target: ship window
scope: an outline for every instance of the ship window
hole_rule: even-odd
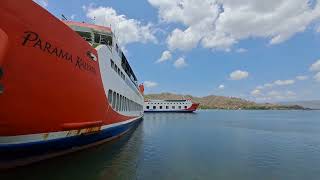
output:
[[[122,108],[123,102],[123,97],[124,96],[120,95],[120,105],[119,110],[122,111],[122,110],[123,106]]]
[[[116,66],[115,64],[115,69],[114,69],[117,73],[118,69],[117,64]]]
[[[94,42],[96,43],[100,43],[100,39],[101,35],[96,33],[94,33]]]
[[[111,64],[111,68],[114,69],[114,65],[115,65],[113,60],[111,59],[110,58]]]
[[[101,38],[100,43],[103,44],[108,45],[108,43],[107,36],[105,35],[101,35]]]
[[[124,98],[121,94],[121,105],[120,110],[123,111],[124,111],[124,101],[123,103],[124,99],[123,101]]]
[[[129,111],[129,99],[126,100],[127,111]]]
[[[162,109],[162,106],[158,107],[161,109]]]
[[[151,107],[147,106],[146,105],[146,109],[149,109]]]
[[[104,44],[111,46],[112,46],[112,37],[111,36],[101,35],[101,43]]]
[[[124,81],[125,79],[124,74],[121,72],[121,77]]]
[[[125,111],[125,98],[126,97],[122,96],[122,111]]]
[[[119,95],[117,92],[117,99],[116,110],[119,111],[120,102]]]
[[[109,104],[112,104],[112,90],[109,90],[108,93],[108,98]]]
[[[166,106],[166,109],[169,109],[169,106]]]
[[[187,106],[184,106],[185,109],[187,109]]]
[[[156,109],[156,106],[153,106],[153,109]]]
[[[126,102],[125,104],[126,100],[126,99],[123,95],[123,111],[126,111]]]
[[[127,111],[129,111],[129,100],[128,98],[126,104],[127,102]]]
[[[123,95],[122,99],[123,97],[122,101],[123,99],[122,104],[122,110],[125,111],[125,97]]]
[[[172,106],[172,109],[175,109],[175,106]]]
[[[118,70],[118,74],[120,77],[120,68],[116,69]]]
[[[116,105],[116,92],[113,92],[113,96],[112,101],[113,99],[112,104],[113,109],[115,109]]]
[[[92,36],[90,32],[88,32],[76,31],[83,39],[91,43],[92,41]]]
[[[181,109],[181,106],[178,106],[179,109]]]

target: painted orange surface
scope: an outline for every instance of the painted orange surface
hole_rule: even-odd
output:
[[[190,111],[196,111],[200,104],[198,103],[192,103],[191,107],[190,107],[187,109],[185,110]]]
[[[98,61],[91,60],[86,54],[90,52],[97,56],[96,50],[92,47],[70,28],[41,7],[30,0],[24,1],[1,0],[0,5],[0,34],[1,40],[5,39],[4,33],[8,38],[8,43],[0,43],[0,57],[3,56],[0,61],[0,65],[4,72],[3,76],[0,80],[0,84],[4,85],[4,91],[0,96],[0,136],[6,136],[61,131],[63,130],[65,124],[91,124],[95,122],[102,121],[104,125],[126,120],[130,118],[117,113],[110,108],[102,84]]]

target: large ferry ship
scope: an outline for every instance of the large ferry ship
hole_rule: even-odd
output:
[[[186,99],[184,100],[146,100],[144,103],[144,112],[192,112],[196,111],[199,106],[199,103],[194,103],[190,100],[192,99]]]
[[[119,47],[111,28],[91,24],[59,20],[47,11],[32,1],[22,1],[2,0],[0,4],[0,139],[0,167],[5,168],[29,163],[89,147],[112,139],[125,133],[137,124],[143,118],[143,85],[138,86],[138,81],[124,54]]]

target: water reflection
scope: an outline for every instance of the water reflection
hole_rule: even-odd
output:
[[[0,175],[0,180],[13,179],[63,179],[78,179],[98,180],[117,179],[121,180],[132,179],[146,180],[181,179],[226,179],[251,180],[288,179],[292,180],[309,179],[319,180],[320,164],[320,111],[199,111],[195,113],[155,113],[145,114],[144,121],[136,130],[117,140],[85,151],[43,162]]]

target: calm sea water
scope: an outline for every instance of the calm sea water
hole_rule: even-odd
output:
[[[200,111],[192,114],[145,114],[144,120],[135,130],[115,141],[83,151],[6,172],[0,172],[0,180],[10,179],[51,180],[75,179],[79,180],[84,179],[92,180],[117,179],[121,180],[132,179],[160,180],[167,179],[179,179],[183,180],[194,179],[222,179],[253,180],[274,179],[281,180],[288,179],[292,180],[297,179],[320,180],[320,111]]]

